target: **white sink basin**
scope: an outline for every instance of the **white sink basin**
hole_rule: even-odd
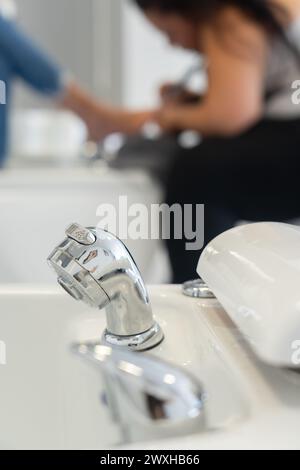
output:
[[[97,449],[118,445],[120,438],[117,428],[111,423],[109,412],[101,402],[102,386],[101,373],[70,353],[70,345],[75,341],[97,340],[105,327],[105,316],[103,312],[94,311],[71,299],[60,288],[32,288],[28,286],[4,288],[0,289],[0,340],[6,343],[7,364],[0,366],[1,395],[0,420],[1,424],[0,443],[3,448],[40,449],[48,448]],[[212,303],[208,301],[202,308],[197,301],[184,297],[178,287],[150,288],[155,314],[166,335],[165,341],[152,353],[190,371],[203,382],[207,395],[207,418],[209,427],[224,428],[247,417],[248,406],[243,396],[236,373],[228,362],[221,343],[206,325],[202,313],[209,314]]]
[[[0,365],[0,423],[0,447],[6,449],[103,449],[120,446],[121,442],[118,428],[111,422],[109,412],[101,401],[103,390],[101,373],[71,353],[70,346],[74,342],[98,340],[105,326],[105,316],[103,312],[92,310],[81,303],[77,303],[56,287],[12,287],[0,287],[0,345],[6,344],[6,365]],[[186,369],[201,381],[206,393],[206,413],[208,428],[206,433],[178,440],[143,444],[141,448],[208,448],[221,446],[228,442],[243,445],[270,443],[279,441],[287,446],[297,442],[298,431],[293,438],[285,427],[287,423],[297,430],[300,414],[299,377],[291,378],[284,373],[262,365],[252,355],[223,310],[214,299],[201,301],[183,296],[179,287],[175,286],[153,287],[149,290],[155,315],[165,332],[166,340],[151,353]],[[273,437],[264,434],[266,426],[274,433]]]
[[[63,239],[66,226],[74,221],[86,226],[97,225],[101,220],[97,213],[97,209],[100,204],[111,204],[119,215],[119,197],[126,195],[129,204],[143,204],[148,208],[153,204],[160,204],[162,196],[160,189],[144,172],[121,172],[104,168],[82,168],[84,169],[10,170],[0,173],[0,211],[1,215],[0,252],[0,283],[47,283],[53,281],[53,276],[46,263],[46,259],[56,244]],[[146,282],[153,283],[168,282],[168,262],[160,240],[129,240],[124,240],[140,268]],[[159,262],[160,270],[155,269]]]

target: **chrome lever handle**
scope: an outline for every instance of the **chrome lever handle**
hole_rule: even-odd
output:
[[[109,404],[112,404],[111,411],[113,416],[119,423],[124,432],[124,438],[133,442],[144,438],[171,437],[196,433],[203,431],[205,424],[204,394],[202,385],[190,375],[183,370],[149,355],[133,353],[119,348],[114,348],[95,343],[73,345],[72,351],[101,370],[104,380]]]

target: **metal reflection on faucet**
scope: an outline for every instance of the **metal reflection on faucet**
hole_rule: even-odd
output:
[[[74,299],[83,301],[93,307],[100,309],[106,309],[107,328],[104,334],[104,341],[112,345],[126,347],[137,351],[141,351],[153,348],[163,340],[163,333],[159,325],[155,322],[146,288],[139,271],[133,259],[124,244],[112,234],[97,228],[85,228],[73,223],[66,231],[67,238],[53,251],[48,260],[49,264],[55,271],[58,277],[58,282]]]
[[[175,376],[170,374],[166,374],[166,376],[164,378],[164,383],[169,384],[167,385],[172,385],[176,383],[176,378]]]
[[[205,395],[201,384],[184,370],[146,354],[138,354],[120,348],[106,347],[93,343],[88,343],[82,349],[82,344],[73,345],[72,351],[101,371],[105,388],[105,394],[110,411],[115,422],[119,425],[123,435],[123,441],[131,443],[148,440],[185,436],[204,431],[206,426],[204,399]]]
[[[127,374],[131,374],[133,376],[137,377],[141,377],[143,373],[143,369],[140,368],[131,363],[125,361],[121,361],[119,364],[119,369],[127,373]]]

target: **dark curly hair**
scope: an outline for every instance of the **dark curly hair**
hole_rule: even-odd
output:
[[[281,7],[272,2],[272,0],[135,0],[135,3],[144,11],[155,9],[165,13],[178,13],[187,17],[198,18],[205,20],[215,16],[218,11],[228,6],[235,7],[262,26],[269,32],[281,36],[284,34],[282,23],[279,18],[288,16],[287,12]]]
[[[300,65],[300,53],[297,47],[291,43],[285,31],[284,23],[289,21],[289,14],[285,8],[279,5],[272,0],[134,0],[137,5],[144,11],[151,10],[157,10],[166,13],[177,13],[191,19],[196,19],[202,21],[208,21],[216,18],[218,12],[227,7],[234,7],[254,21],[259,25],[264,28],[267,33],[271,36],[275,36],[279,38],[293,54],[296,60]]]

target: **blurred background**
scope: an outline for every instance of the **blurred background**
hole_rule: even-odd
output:
[[[140,107],[144,105],[153,105],[158,99],[158,87],[163,82],[179,78],[194,59],[193,54],[172,48],[164,37],[152,27],[132,3],[128,0],[50,0],[16,0],[18,7],[18,21],[31,35],[63,65],[90,91],[100,98],[134,107]],[[14,105],[16,109],[46,105],[41,101],[21,87]]]
[[[135,164],[146,151],[139,146],[129,149],[130,159],[123,158],[124,169],[107,167],[105,159],[98,159],[98,149],[93,146],[87,149],[88,157],[96,155],[96,163],[91,159],[85,160],[85,143],[88,135],[85,126],[75,115],[56,109],[51,100],[44,98],[19,81],[14,85],[12,107],[10,117],[9,153],[5,170],[0,173],[0,207],[2,230],[0,241],[2,247],[15,247],[2,250],[0,283],[43,283],[54,282],[54,278],[48,268],[45,261],[51,250],[64,234],[65,226],[74,221],[90,226],[99,222],[96,214],[99,203],[109,203],[118,209],[119,196],[127,195],[129,204],[137,203],[149,206],[163,201],[162,185],[146,168]],[[129,0],[16,0],[18,24],[89,92],[99,99],[133,108],[156,105],[159,99],[159,86],[164,82],[179,79],[195,60],[194,54],[171,48],[164,37],[150,26],[142,15]],[[124,240],[128,246],[148,283],[161,283],[170,281],[169,261],[163,244],[158,240],[140,241]],[[116,136],[106,144],[104,155],[120,147],[120,139]]]
[[[126,123],[135,113],[125,113],[124,135],[111,131],[95,132],[95,141],[104,135],[110,135],[98,142],[92,141],[91,122],[87,115],[97,116],[96,125],[98,131],[99,108],[107,110],[103,102],[131,109],[153,109],[160,103],[160,86],[167,82],[173,82],[198,92],[197,100],[204,94],[206,83],[205,62],[197,55],[172,47],[164,36],[153,28],[131,0],[0,0],[0,12],[5,5],[16,5],[17,15],[12,30],[18,31],[18,25],[55,61],[51,68],[47,62],[43,72],[37,67],[35,81],[26,80],[26,74],[18,74],[37,89],[33,90],[19,79],[12,87],[12,104],[0,107],[0,122],[4,130],[0,136],[0,151],[6,135],[6,110],[10,110],[8,157],[4,162],[0,177],[0,211],[3,230],[0,234],[0,246],[5,247],[1,254],[0,283],[47,282],[53,279],[45,261],[53,248],[64,236],[64,228],[74,221],[90,227],[99,223],[99,205],[108,204],[115,208],[118,215],[120,196],[128,196],[128,205],[139,204],[150,209],[153,205],[165,202],[166,176],[179,150],[195,147],[202,141],[199,132],[163,133],[155,137],[155,129],[144,129],[155,114],[146,112],[147,118],[135,127],[139,132],[127,132]],[[291,76],[296,78],[295,57],[285,50],[274,49],[275,74],[271,66],[266,88],[275,103],[275,112],[269,114],[268,100],[264,104],[266,116],[278,118],[282,115],[282,133],[275,131],[273,135],[285,137],[285,120],[294,118],[298,122],[298,109],[291,105],[288,72],[292,64]],[[124,240],[137,262],[147,283],[156,284],[170,282],[170,259],[175,259],[174,254],[168,258],[164,242],[147,238],[147,240]],[[6,81],[5,74],[24,68],[30,69],[31,62],[22,52],[27,36],[17,36],[18,61],[7,65],[14,56],[10,48],[4,57],[0,79]],[[72,78],[94,98],[88,100],[85,92],[76,90],[77,106],[62,102],[73,82],[65,80],[66,76]],[[238,214],[233,223],[262,217],[245,212]],[[185,198],[186,184],[180,167],[178,179],[172,177],[177,191],[180,181]],[[59,74],[55,89],[44,83]],[[62,109],[72,109],[86,121],[87,127],[78,116]],[[120,109],[115,108],[114,118],[124,117]],[[5,25],[2,24],[2,42],[6,46]],[[280,151],[280,145],[270,145],[270,152]],[[288,113],[281,109],[281,97],[288,108]],[[260,148],[260,137],[253,136],[253,142]],[[45,61],[35,50],[35,54],[45,66]],[[226,130],[228,121],[226,108],[224,124]],[[90,113],[83,113],[87,101]],[[198,180],[189,187],[198,188]],[[37,91],[43,92],[48,98],[43,98]],[[197,83],[188,83],[191,76]],[[276,82],[283,76],[285,83]],[[269,175],[269,163],[264,168]],[[238,109],[245,110],[244,102]],[[196,68],[198,77],[192,76]],[[56,108],[54,101],[62,106]],[[64,73],[54,64],[59,64]],[[14,32],[9,39],[15,39]]]

